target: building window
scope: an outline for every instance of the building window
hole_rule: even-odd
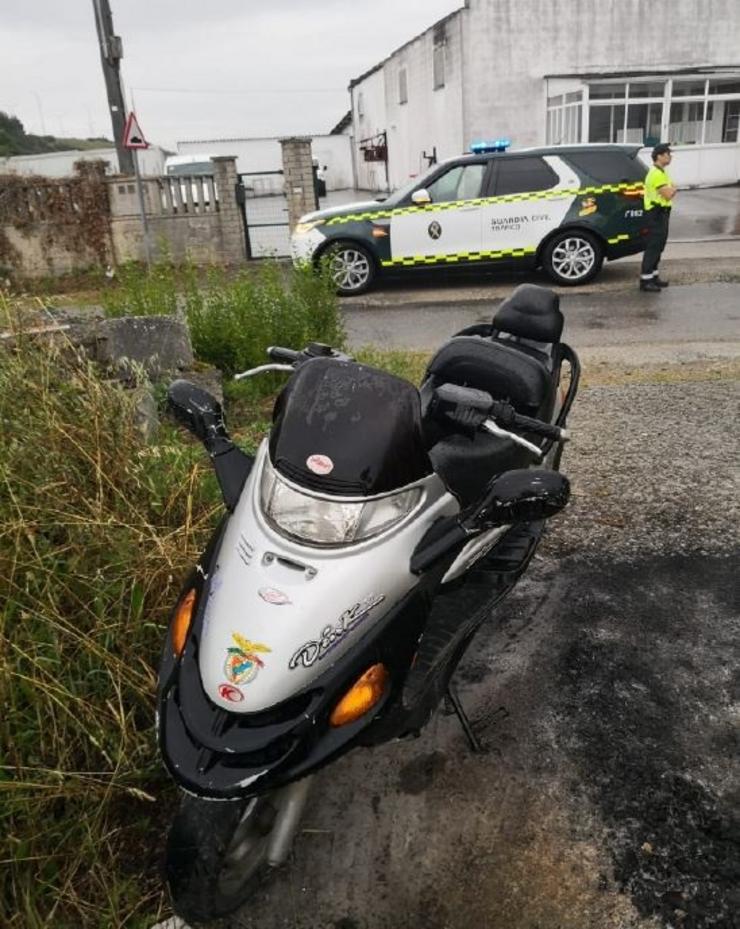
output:
[[[407,69],[404,67],[399,70],[399,82],[398,86],[399,92],[399,104],[406,104],[408,100],[407,75]]]
[[[435,90],[444,87],[445,83],[445,46],[442,44],[435,44],[433,48],[433,86]]]
[[[620,141],[624,128],[625,106],[621,104],[608,106],[589,106],[589,143],[612,143]]]
[[[702,142],[704,121],[704,101],[685,102],[681,100],[671,103],[669,114],[669,121],[668,138],[674,144],[698,144]],[[711,122],[713,115],[713,104],[708,105],[706,119]]]
[[[740,101],[732,101],[727,103],[724,119],[723,136],[722,142],[736,143],[740,141]]]
[[[447,41],[446,24],[442,23],[435,27],[433,38],[433,86],[435,90],[444,87],[445,83],[445,50]]]
[[[582,127],[582,91],[549,97],[548,104],[547,143],[553,145],[579,143],[581,139]]]
[[[364,117],[364,102],[363,93],[359,91],[357,98],[357,114],[358,118]]]
[[[665,81],[637,81],[636,82],[598,83],[589,85],[589,143],[634,143],[649,147],[660,141]]]
[[[740,140],[740,74],[710,77],[695,74],[677,76],[667,81],[654,76],[636,80],[602,80],[588,84],[588,131],[584,131],[580,94],[563,94],[548,97],[546,134],[548,144],[566,144],[583,141],[594,143],[632,143],[650,147],[662,140],[677,144],[738,144]]]

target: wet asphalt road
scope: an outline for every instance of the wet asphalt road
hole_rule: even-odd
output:
[[[624,345],[635,343],[714,341],[740,340],[740,283],[709,283],[670,287],[660,294],[641,293],[636,288],[616,292],[581,294],[574,292],[561,295],[561,308],[564,314],[568,342],[575,347]],[[463,304],[447,303],[416,304],[412,306],[352,307],[344,311],[344,319],[350,345],[355,348],[366,345],[390,349],[433,350],[459,330],[474,323],[490,321],[500,298]]]
[[[676,240],[688,240],[698,238],[708,238],[740,235],[740,186],[680,191],[676,198],[671,219],[671,239]]]

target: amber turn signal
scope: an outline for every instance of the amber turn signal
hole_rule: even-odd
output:
[[[184,649],[194,610],[196,599],[196,590],[191,588],[181,600],[176,609],[171,626],[171,638],[173,650],[176,657],[180,657]]]
[[[331,725],[335,727],[343,726],[356,720],[367,712],[378,703],[385,691],[389,675],[387,670],[383,664],[377,664],[370,667],[345,694],[332,711],[330,718]]]

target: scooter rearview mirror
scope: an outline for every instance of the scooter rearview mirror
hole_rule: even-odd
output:
[[[184,426],[205,445],[208,451],[213,455],[224,449],[220,447],[224,441],[229,442],[228,434],[225,426],[222,407],[218,400],[205,390],[185,380],[177,380],[170,385],[167,395],[167,403],[168,409],[179,423]]]
[[[167,395],[167,405],[174,418],[203,443],[211,458],[226,508],[232,512],[238,501],[245,481],[252,467],[253,459],[232,443],[225,426],[222,407],[218,400],[205,390],[185,380],[177,380],[170,385]]]

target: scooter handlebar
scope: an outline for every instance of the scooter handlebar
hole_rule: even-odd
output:
[[[300,352],[286,347],[274,346],[270,346],[267,350],[268,355],[274,362],[281,363],[293,364],[300,356]]]
[[[519,429],[545,437],[557,441],[565,441],[569,438],[567,430],[534,418],[514,413],[512,420],[512,425]]]
[[[433,401],[430,412],[440,420],[449,422],[465,432],[472,433],[490,417],[502,428],[532,433],[561,442],[569,438],[566,430],[547,422],[517,413],[512,405],[504,401],[494,401],[490,394],[484,391],[453,384],[443,384],[435,388]]]

